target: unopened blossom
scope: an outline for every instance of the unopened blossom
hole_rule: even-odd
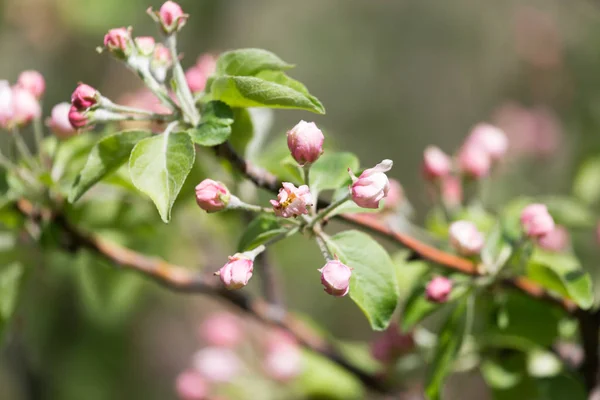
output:
[[[302,120],[289,131],[287,133],[287,144],[292,156],[298,164],[303,165],[315,162],[323,152],[324,135],[314,122],[307,122]]]
[[[223,183],[209,179],[205,179],[195,187],[196,201],[200,208],[210,213],[220,211],[226,208],[231,196],[227,188]]]
[[[79,84],[73,93],[71,97],[71,102],[74,107],[79,110],[84,110],[93,106],[97,104],[100,98],[100,93],[94,88],[86,84]]]
[[[321,281],[327,293],[337,297],[341,297],[347,295],[350,287],[350,280],[353,270],[338,260],[330,260],[319,271],[321,274]]]
[[[133,49],[133,45],[132,41],[131,32],[129,28],[120,27],[122,28],[116,28],[109,30],[107,34],[104,37],[104,46],[111,52],[119,57],[124,58],[128,57],[131,53]]]
[[[447,278],[440,276],[438,276],[429,281],[426,287],[426,296],[429,301],[437,303],[443,303],[447,301],[450,294],[453,286],[452,281]]]
[[[449,175],[442,179],[440,188],[442,200],[447,207],[453,208],[458,206],[462,203],[463,197],[462,183],[456,176]]]
[[[309,187],[306,185],[302,185],[297,188],[291,183],[287,182],[283,182],[278,194],[277,200],[269,200],[272,206],[276,215],[285,218],[296,217],[300,215],[308,214],[308,207],[313,205],[312,202],[312,198]]]
[[[379,207],[379,202],[386,197],[390,189],[390,184],[387,175],[384,173],[391,169],[393,164],[392,160],[386,159],[372,168],[365,170],[358,178],[349,170],[353,182],[350,188],[352,199],[359,207],[375,209]]]
[[[55,105],[52,110],[50,118],[47,119],[46,123],[49,128],[59,137],[63,138],[70,137],[75,131],[69,119],[69,113],[71,108],[71,104],[66,102]]]
[[[563,251],[568,247],[569,243],[569,233],[567,229],[563,226],[556,225],[554,229],[545,235],[540,237],[537,242],[540,247],[546,250],[554,252],[559,252]]]
[[[193,357],[193,367],[206,379],[213,382],[225,383],[230,382],[238,376],[242,369],[242,364],[236,353],[229,349],[221,347],[207,347],[197,352]]]
[[[445,177],[451,172],[452,164],[450,157],[439,148],[435,146],[429,146],[424,150],[423,163],[423,172],[425,177],[429,180],[436,180]]]
[[[451,224],[449,228],[449,235],[452,246],[462,255],[474,255],[479,253],[484,246],[485,240],[483,235],[474,224],[468,221],[456,221]]]
[[[177,394],[180,400],[206,400],[209,391],[207,382],[200,372],[193,370],[187,370],[178,375],[175,386]]]
[[[303,365],[302,354],[297,344],[290,342],[278,342],[269,345],[264,362],[264,368],[267,375],[274,380],[281,382],[286,382],[298,376],[303,371]]]
[[[460,151],[458,156],[459,168],[463,174],[470,178],[477,179],[484,177],[489,173],[491,166],[492,159],[490,157],[489,153],[483,147],[466,143]]]
[[[373,357],[381,362],[386,363],[392,362],[402,355],[413,349],[415,344],[412,333],[402,333],[397,324],[391,324],[377,339],[373,341],[370,347],[370,352]]]
[[[137,49],[139,53],[145,56],[151,56],[154,52],[156,43],[154,38],[150,36],[142,36],[140,37],[136,37],[134,40]]]
[[[184,13],[181,7],[178,3],[171,1],[167,1],[162,5],[160,9],[156,15],[160,24],[162,28],[165,33],[170,34],[179,30],[184,26],[187,20],[188,15]]]
[[[17,82],[17,86],[26,90],[30,92],[35,97],[39,99],[43,96],[46,86],[44,78],[40,72],[33,70],[28,70],[20,73]]]
[[[544,204],[531,204],[526,207],[523,210],[520,217],[520,221],[525,234],[531,238],[540,238],[548,234],[554,230],[555,226],[554,221],[547,208]]]
[[[395,179],[389,179],[390,188],[387,195],[385,199],[384,205],[385,209],[390,210],[394,210],[398,209],[403,202],[405,198],[403,189],[400,183]]]
[[[211,315],[203,321],[200,327],[200,335],[209,345],[220,347],[234,347],[242,341],[243,337],[243,330],[240,319],[231,313],[223,312]]]
[[[230,256],[228,262],[215,274],[219,276],[220,279],[227,289],[239,289],[248,284],[249,281],[253,273],[253,260],[250,259],[241,254],[235,254],[234,256]]]
[[[84,127],[89,123],[88,119],[86,115],[86,111],[82,111],[78,110],[75,106],[71,106],[68,113],[68,119],[71,125],[75,129],[80,129]]]
[[[8,127],[13,117],[14,112],[13,103],[13,92],[9,82],[4,80],[0,80],[0,127],[4,128]]]
[[[467,140],[467,145],[479,147],[486,150],[491,160],[496,161],[502,158],[506,154],[508,147],[508,140],[506,134],[499,128],[493,125],[485,123],[480,123],[473,128]]]
[[[37,98],[29,91],[16,85],[13,89],[12,99],[13,103],[13,110],[12,123],[19,125],[27,124],[33,120],[41,117],[42,112],[40,104]]]

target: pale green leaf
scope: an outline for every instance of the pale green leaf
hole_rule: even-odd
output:
[[[273,53],[266,50],[254,48],[245,48],[226,52],[221,54],[217,61],[215,75],[221,75],[244,76],[250,76],[264,70],[286,70],[294,67],[294,65],[286,63]]]
[[[333,152],[325,152],[312,166],[310,170],[309,177],[311,189],[315,196],[323,190],[335,190],[350,183],[350,177],[348,173],[348,169],[356,173],[359,167],[359,160],[353,153]]]
[[[600,198],[600,157],[595,157],[584,162],[579,169],[573,184],[573,191],[574,195],[587,204],[590,205],[597,203]]]
[[[287,231],[287,229],[282,227],[280,223],[280,219],[271,214],[261,214],[252,221],[248,226],[240,239],[238,246],[238,251],[242,252],[254,249],[255,248],[277,235]]]
[[[206,104],[202,111],[201,122],[198,126],[187,131],[195,143],[204,146],[214,146],[223,143],[230,137],[232,130],[231,126],[234,122],[234,113],[228,105],[220,101],[211,101]]]

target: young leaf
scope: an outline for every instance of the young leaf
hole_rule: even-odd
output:
[[[417,324],[436,311],[442,308],[445,304],[441,304],[429,301],[426,296],[425,287],[421,285],[416,287],[407,300],[401,316],[401,327],[406,332],[410,331]],[[449,297],[448,302],[454,301],[464,296],[468,291],[466,286],[456,286],[453,289]]]
[[[144,139],[137,144],[131,153],[129,164],[130,172],[134,185],[153,200],[164,222],[169,222],[172,206],[187,176],[192,168],[195,157],[194,147],[189,135],[183,131],[176,133],[169,133]]]
[[[465,332],[465,314],[467,307],[466,299],[459,303],[440,331],[436,348],[434,358],[427,373],[425,392],[429,400],[439,400],[444,380],[451,370],[454,361],[460,350]]]
[[[393,262],[384,248],[367,234],[357,231],[351,230],[339,233],[328,240],[328,245],[330,249],[344,264],[353,269],[350,284],[350,290],[349,294],[351,298],[365,314],[374,330],[383,330],[387,328],[398,301],[399,293],[395,277],[395,271]]]
[[[267,214],[262,214],[257,217],[250,223],[240,239],[237,250],[241,252],[251,250],[266,242],[271,238],[287,230],[281,226],[277,217]]]
[[[589,205],[596,203],[600,200],[600,157],[596,157],[589,160],[585,161],[579,169],[573,184],[573,191],[574,195],[584,202]]]
[[[294,65],[286,63],[273,53],[266,50],[254,48],[249,48],[225,52],[220,55],[217,61],[216,68],[216,75],[249,76],[254,75],[259,72],[265,70],[273,70],[277,71],[286,70],[294,67]]]
[[[348,168],[355,172],[359,169],[359,160],[353,153],[339,153],[325,153],[317,160],[311,168],[309,177],[311,189],[315,195],[324,190],[335,190],[349,183],[349,179]]]
[[[151,132],[138,130],[127,130],[102,138],[92,149],[85,165],[77,177],[69,194],[68,200],[72,203],[76,201],[88,190],[99,181],[116,170],[127,161],[132,150],[136,143],[145,138],[151,136]]]
[[[262,107],[292,109],[302,109],[320,114],[324,114],[325,110],[322,104],[314,97],[290,87],[277,83],[268,81],[260,78],[247,76],[223,76],[215,79],[212,83],[210,95],[207,97],[213,100],[220,100],[232,107]]]
[[[223,143],[230,137],[232,130],[231,126],[234,122],[234,114],[230,107],[220,101],[211,101],[204,106],[200,125],[187,131],[194,142],[202,146],[214,146]]]

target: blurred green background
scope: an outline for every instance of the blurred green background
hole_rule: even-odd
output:
[[[366,167],[388,157],[395,161],[391,175],[401,182],[421,221],[429,204],[419,172],[423,148],[435,143],[451,154],[476,122],[486,120],[504,127],[513,145],[512,155],[494,189],[493,204],[517,195],[568,191],[578,163],[600,150],[600,5],[596,0],[531,0],[328,0],[278,1],[256,0],[181,0],[180,4],[191,18],[179,38],[185,67],[192,66],[198,54],[244,47],[264,47],[298,66],[290,74],[304,83],[328,108],[324,117],[296,111],[276,111],[272,141],[283,141],[284,132],[301,119],[314,120],[340,148],[357,153]],[[90,277],[85,255],[44,254],[10,337],[10,344],[0,359],[0,399],[174,399],[173,380],[198,346],[196,328],[203,315],[223,305],[202,297],[173,294],[135,275],[123,276],[104,264],[100,268],[109,283],[94,289],[95,275]],[[108,55],[95,52],[108,28],[133,25],[135,35],[156,35],[156,28],[144,11],[149,5],[158,8],[162,1],[132,0],[0,0],[0,78],[13,81],[23,69],[38,69],[47,79],[46,114],[54,103],[67,100],[78,81],[87,82],[114,100],[141,87],[141,82]],[[151,204],[134,203],[138,213],[148,215],[152,226],[138,232],[137,247],[185,265],[217,270],[236,246],[225,239],[243,227],[235,214],[223,217],[207,216],[194,206],[191,190],[169,226],[162,226]],[[372,335],[364,318],[349,299],[336,299],[323,294],[319,281],[320,256],[316,248],[301,238],[277,246],[272,261],[283,276],[287,306],[310,316],[343,340],[369,340]],[[90,226],[110,234],[111,226],[102,226],[104,216],[129,205],[108,197],[96,199],[84,211],[97,218]],[[477,382],[466,387],[459,382],[461,398],[483,398]],[[101,299],[86,300],[86,290],[101,293]]]

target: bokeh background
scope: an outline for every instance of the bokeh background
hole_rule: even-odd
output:
[[[366,167],[388,157],[394,160],[392,176],[400,181],[420,220],[430,204],[419,172],[423,148],[433,143],[452,153],[476,122],[489,121],[505,129],[511,141],[512,153],[494,187],[492,202],[499,203],[517,194],[568,193],[576,168],[583,159],[600,151],[600,3],[594,0],[386,0],[327,0],[279,1],[257,0],[180,0],[180,4],[191,17],[179,38],[185,66],[193,65],[198,54],[245,47],[265,47],[298,67],[289,74],[304,83],[328,108],[323,117],[296,111],[276,111],[270,142],[282,141],[285,132],[300,119],[315,120],[335,146],[357,153]],[[197,327],[204,316],[224,306],[200,296],[175,295],[133,274],[117,273],[107,265],[100,266],[105,283],[98,285],[83,253],[74,257],[58,253],[39,256],[39,266],[0,361],[0,398],[9,400],[32,399],[174,399],[173,381],[199,346]],[[156,27],[144,12],[148,6],[160,7],[158,0],[0,0],[0,78],[13,81],[23,69],[38,69],[47,79],[46,107],[67,100],[78,81],[89,83],[114,100],[141,87],[141,82],[111,57],[95,53],[105,32],[112,27],[133,26],[135,35],[156,35]],[[217,269],[236,246],[225,238],[239,233],[244,223],[236,216],[210,217],[195,208],[190,191],[169,226],[162,226],[151,204],[124,204],[109,197],[97,199],[80,212],[89,214],[97,231],[112,232],[102,218],[122,207],[136,207],[149,219],[146,227],[131,232],[137,247],[194,268]],[[321,265],[319,251],[301,238],[279,245],[269,256],[282,277],[287,306],[306,314],[335,335],[347,341],[366,341],[374,337],[363,317],[349,299],[335,299],[322,293],[316,268]],[[459,383],[461,398],[486,398],[477,377],[470,377],[468,386]]]

